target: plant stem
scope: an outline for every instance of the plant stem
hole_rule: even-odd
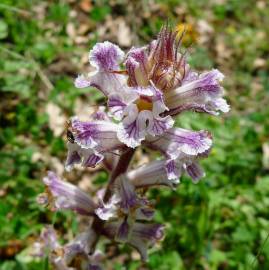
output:
[[[134,154],[135,150],[136,149],[128,148],[121,156],[116,167],[115,168],[112,172],[107,188],[104,197],[104,202],[108,202],[112,194],[111,190],[114,183],[117,177],[121,174],[126,172]]]

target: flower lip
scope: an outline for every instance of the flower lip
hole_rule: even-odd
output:
[[[122,61],[124,56],[124,52],[116,45],[111,43],[111,42],[106,41],[102,43],[97,43],[90,52],[89,55],[89,60],[90,64],[98,69],[111,70],[117,69],[118,67],[118,63]]]

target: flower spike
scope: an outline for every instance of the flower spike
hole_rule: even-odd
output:
[[[175,117],[188,110],[215,115],[228,112],[230,108],[223,96],[225,92],[222,86],[224,76],[217,68],[200,73],[192,69],[188,62],[187,55],[181,48],[184,31],[180,35],[167,22],[162,28],[156,39],[142,47],[132,47],[126,54],[116,45],[108,41],[96,44],[89,53],[89,62],[94,71],[80,75],[75,80],[75,87],[80,88],[93,87],[101,91],[106,99],[106,106],[102,106],[85,121],[72,116],[67,128],[67,156],[65,167],[67,171],[79,167],[94,167],[101,164],[100,169],[106,168],[109,180],[106,187],[97,191],[95,199],[74,185],[62,180],[51,171],[43,180],[46,190],[38,198],[38,202],[54,210],[71,210],[84,217],[87,229],[65,245],[60,244],[52,227],[45,227],[41,234],[41,242],[36,247],[38,256],[43,256],[49,251],[49,260],[56,270],[101,270],[103,256],[96,249],[97,243],[103,235],[114,244],[123,243],[136,249],[140,254],[141,260],[146,261],[148,257],[148,248],[163,239],[165,225],[154,223],[154,201],[147,199],[146,192],[149,188],[166,186],[175,189],[184,174],[190,177],[194,184],[206,175],[200,163],[200,159],[207,158],[213,145],[212,134],[206,130],[193,131],[177,127]],[[161,157],[149,160],[146,164],[137,167],[134,161],[130,166],[135,150],[140,146],[158,152]]]

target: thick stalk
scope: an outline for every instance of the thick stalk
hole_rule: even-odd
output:
[[[117,177],[121,174],[126,172],[134,154],[135,150],[136,149],[128,148],[121,156],[119,160],[117,165],[114,170],[113,170],[111,175],[109,181],[104,197],[104,202],[108,202],[112,194],[111,195],[111,190],[114,183]]]
[[[129,148],[120,156],[120,158],[115,168],[112,172],[107,186],[105,194],[103,199],[105,203],[108,202],[112,195],[112,191],[113,185],[117,177],[121,174],[125,173],[127,170],[130,163],[135,152],[135,149]],[[104,223],[105,222],[97,217],[95,217],[93,221],[92,226],[93,230],[95,231],[97,235],[96,240],[92,247],[92,252],[94,252],[95,247],[99,239],[100,234],[102,234]]]

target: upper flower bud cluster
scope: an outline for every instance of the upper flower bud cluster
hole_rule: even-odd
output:
[[[75,82],[75,86],[79,88],[91,86],[100,90],[107,98],[107,105],[110,116],[116,120],[118,124],[117,136],[120,141],[129,147],[136,147],[149,136],[160,136],[173,127],[174,121],[171,116],[176,115],[186,110],[191,110],[213,114],[218,114],[218,111],[229,112],[229,107],[223,97],[223,89],[220,84],[224,76],[217,70],[208,71],[200,74],[191,69],[187,61],[185,54],[181,52],[180,46],[182,37],[179,37],[178,33],[173,31],[167,26],[162,28],[157,40],[152,41],[148,46],[137,48],[132,48],[125,56],[122,50],[116,45],[109,42],[99,43],[94,46],[90,53],[90,63],[96,70],[88,74],[79,76]]]

